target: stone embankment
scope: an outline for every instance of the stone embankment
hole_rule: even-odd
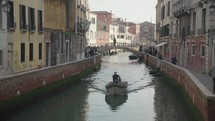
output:
[[[195,108],[196,112],[200,114],[204,121],[215,121],[215,114],[214,116],[215,110],[215,95],[206,88],[190,71],[182,67],[178,66],[166,61],[160,60],[159,59],[148,54],[145,54],[144,57],[144,61],[148,64],[155,68],[160,70],[162,74],[168,76],[173,83],[183,92],[187,95],[182,97],[187,97],[188,102],[190,102],[189,105],[193,105],[194,106],[189,106]]]
[[[34,98],[39,96],[37,95],[42,95],[42,94],[50,91],[58,87],[78,80],[93,71],[95,68],[100,67],[101,60],[101,56],[100,55],[89,58],[88,58],[84,60],[75,62],[66,63],[50,67],[40,69],[21,73],[12,75],[10,76],[0,78],[0,112],[4,111],[7,109],[17,105],[18,104],[30,101],[36,99]]]

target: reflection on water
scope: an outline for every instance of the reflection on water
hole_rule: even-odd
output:
[[[183,99],[178,96],[178,94],[170,87],[166,84],[162,82],[163,80],[159,79],[161,80],[157,80],[153,83],[157,83],[155,85],[155,90],[154,103],[156,116],[155,119],[157,121],[196,121],[193,117],[191,112],[189,110],[185,110],[187,109],[187,106],[185,104]]]
[[[110,106],[112,110],[117,110],[118,109],[118,105],[119,106],[126,102],[126,101],[128,97],[128,95],[106,95],[105,98],[106,103]]]
[[[72,85],[70,87],[60,91],[53,96],[49,97],[44,100],[41,100],[39,103],[32,105],[24,110],[18,112],[14,115],[7,121],[193,121],[194,118],[190,114],[186,106],[183,101],[178,94],[160,79],[149,74],[149,69],[144,63],[140,63],[137,61],[132,61],[127,58],[132,53],[125,53],[120,53],[116,55],[103,57],[102,61],[102,65],[100,70],[85,78],[81,80],[78,84]],[[128,91],[127,95],[120,97],[106,96],[106,90],[105,85],[112,80],[112,74],[116,71],[121,77],[122,81],[128,81]]]
[[[80,83],[74,86],[71,85],[71,87],[66,89],[62,91],[62,90],[58,92],[56,90],[56,94],[53,97],[51,96],[37,104],[32,105],[32,106],[27,108],[24,110],[19,112],[14,116],[13,116],[9,119],[6,121],[68,121],[72,119],[72,121],[86,121],[86,115],[85,115],[88,109],[88,105],[86,99],[88,95],[87,87],[87,83],[83,82]],[[5,120],[0,120],[3,121]]]

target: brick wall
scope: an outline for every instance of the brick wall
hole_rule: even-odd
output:
[[[96,56],[95,58],[89,58],[82,61],[69,63],[59,65],[45,68],[40,69],[32,71],[16,74],[11,76],[5,77],[0,78],[0,101],[2,101],[7,100],[20,95],[25,94],[25,93],[30,91],[44,86],[63,79],[70,76],[74,75],[86,69],[95,65],[96,64],[100,63],[100,56]]]
[[[203,36],[202,37],[198,36],[197,37],[193,37],[188,39],[187,46],[188,50],[187,55],[187,61],[186,59],[187,66],[186,68],[194,70],[200,73],[207,73],[206,64],[206,57],[207,59],[206,55],[204,56],[201,55],[202,52],[201,49],[202,46],[206,46],[207,47],[205,40],[207,39]],[[195,46],[196,50],[195,48],[195,53],[193,56],[192,51],[192,46]]]
[[[184,90],[188,95],[191,101],[197,109],[201,114],[205,121],[215,121],[215,117],[214,113],[215,111],[215,96],[210,92],[199,82],[197,78],[193,76],[190,72],[185,69],[172,64],[166,61],[161,61],[160,64],[160,70],[175,80],[172,81],[176,81]],[[160,61],[158,59],[153,57],[149,55],[147,56],[145,53],[144,58],[144,60],[153,65],[157,64],[156,61]],[[148,58],[148,62],[147,59],[147,57]]]

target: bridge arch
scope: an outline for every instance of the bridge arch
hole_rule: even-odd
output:
[[[112,49],[122,49],[128,51],[137,55],[139,59],[139,60],[143,60],[143,56],[144,57],[142,52],[140,52],[136,49],[135,48],[137,47],[127,46],[105,46],[103,47],[99,47],[97,51],[100,53],[104,53]]]

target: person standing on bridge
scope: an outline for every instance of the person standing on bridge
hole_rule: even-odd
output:
[[[116,45],[116,39],[114,35],[113,44],[115,47]]]
[[[212,76],[213,84],[213,93],[215,93],[215,66],[210,70],[209,75]]]
[[[173,55],[173,57],[171,59],[172,64],[176,64],[175,65],[177,64],[177,60],[176,55]]]

